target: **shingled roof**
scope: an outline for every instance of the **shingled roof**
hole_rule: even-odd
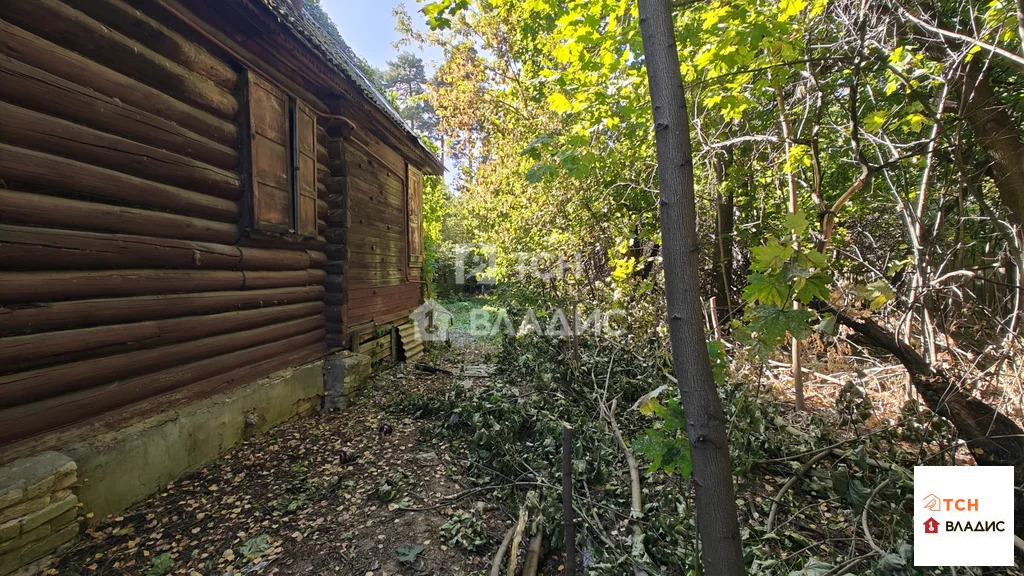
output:
[[[413,131],[386,97],[382,95],[368,78],[364,75],[355,61],[355,54],[349,55],[343,47],[307,13],[297,11],[289,0],[261,0],[263,4],[275,13],[281,22],[285,25],[305,44],[355,85],[367,100],[399,126],[431,158],[435,160],[439,166],[443,166],[437,156],[425,146],[418,134]]]

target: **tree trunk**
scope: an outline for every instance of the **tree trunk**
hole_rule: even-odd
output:
[[[698,252],[692,154],[684,92],[669,0],[639,0],[640,25],[650,87],[656,136],[667,312],[675,374],[678,379],[681,403],[686,413],[696,498],[698,533],[702,544],[701,555],[706,575],[714,576],[735,576],[743,573],[744,569],[725,419],[713,377],[703,329],[698,279]]]
[[[727,149],[727,159],[715,158],[714,163],[717,189],[716,196],[715,245],[712,258],[715,281],[715,289],[717,313],[720,318],[729,318],[732,313],[732,292],[734,229],[734,194],[732,188],[726,185],[727,175],[732,163],[732,149]]]
[[[1018,125],[1014,121],[1007,107],[995,93],[988,79],[987,68],[988,58],[974,58],[969,62],[958,62],[959,66],[951,66],[952,75],[948,80],[950,87],[949,94],[960,97],[959,116],[969,125],[974,134],[977,145],[984,151],[990,163],[990,173],[1002,203],[1008,211],[1010,223],[1024,228],[1024,145]],[[959,40],[943,36],[942,43],[930,42],[917,38],[918,45],[933,58],[941,62],[947,59],[949,53],[961,53],[966,46]]]
[[[961,115],[970,126],[978,144],[985,152],[990,162],[990,172],[1002,203],[1009,213],[1009,221],[1019,227],[1024,227],[1024,143],[1021,139],[1019,127],[1013,120],[1006,107],[995,93],[979,61],[976,57],[966,68],[963,78],[963,93],[965,97],[961,109]]]
[[[960,438],[965,441],[969,452],[978,465],[1014,466],[1015,486],[1024,484],[1024,432],[1018,424],[986,403],[965,393],[946,373],[932,365],[909,345],[898,340],[893,334],[870,319],[854,317],[828,302],[820,306],[834,315],[839,323],[852,329],[874,345],[883,348],[897,358],[906,369],[913,385],[931,411],[949,420],[956,429]],[[1024,498],[1018,489],[1015,493],[1015,533],[1024,538]]]

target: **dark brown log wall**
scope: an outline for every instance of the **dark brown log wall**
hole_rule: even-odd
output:
[[[19,442],[46,432],[133,411],[160,395],[203,395],[258,379],[276,370],[314,360],[326,352],[325,327],[332,318],[324,303],[326,286],[332,286],[323,234],[330,219],[328,133],[320,129],[317,148],[320,238],[300,240],[273,237],[251,238],[240,230],[240,205],[245,201],[241,83],[245,75],[238,64],[162,14],[141,13],[121,0],[37,0],[0,3],[0,461],[15,453]],[[394,271],[382,260],[378,277],[393,277]]]

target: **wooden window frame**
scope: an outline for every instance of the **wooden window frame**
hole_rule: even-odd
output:
[[[291,93],[254,71],[247,70],[245,86],[246,113],[243,118],[245,139],[244,162],[247,185],[247,198],[244,206],[245,214],[242,221],[251,234],[269,233],[300,238],[315,238],[319,232],[316,211],[317,170],[316,157],[316,118],[310,106]],[[277,212],[278,219],[273,219],[260,194],[274,195],[274,191],[287,194],[287,207],[283,206],[284,200],[279,194],[274,202],[277,207],[287,213],[287,222],[281,218],[285,212]],[[301,134],[301,115],[308,117],[308,134]],[[303,198],[312,198],[312,208],[307,205],[306,216],[303,220]],[[311,178],[302,173],[303,156],[307,157],[306,165],[311,171]],[[303,139],[309,139],[307,151],[303,147]],[[273,114],[276,102],[281,115]],[[254,98],[256,90],[262,93]],[[282,159],[280,149],[285,148]]]

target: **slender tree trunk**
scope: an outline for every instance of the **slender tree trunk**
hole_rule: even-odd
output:
[[[729,170],[732,166],[732,149],[726,149],[727,159],[715,158],[713,174],[716,178],[716,208],[715,231],[716,241],[712,260],[715,279],[716,313],[720,318],[728,318],[732,313],[732,294],[734,219],[734,195],[731,187],[725,185]]]
[[[795,400],[795,410],[804,411],[804,388],[802,366],[801,341],[792,335],[790,339],[791,347],[791,373],[793,381]],[[776,97],[779,109],[780,124],[783,131],[785,156],[788,165],[792,140],[791,127],[786,115],[786,107],[781,88],[776,87]],[[798,210],[798,195],[796,179],[796,174],[791,170],[787,173],[788,195],[787,210],[789,214],[796,214]],[[800,309],[800,302],[794,299],[792,306],[794,310]],[[794,234],[792,238],[794,247],[797,247],[798,237]]]
[[[570,576],[575,576],[576,572],[575,539],[572,468],[573,450],[573,430],[567,423],[563,423],[562,436],[562,495],[564,544],[565,552],[565,575]]]
[[[692,154],[684,92],[669,0],[639,0],[640,26],[651,94],[656,138],[660,197],[660,210],[668,318],[675,374],[678,378],[680,398],[687,417],[687,433],[691,452],[699,537],[702,543],[701,556],[705,571],[710,576],[735,576],[743,573],[744,569],[725,419],[713,377],[702,325],[698,278],[698,252]]]

